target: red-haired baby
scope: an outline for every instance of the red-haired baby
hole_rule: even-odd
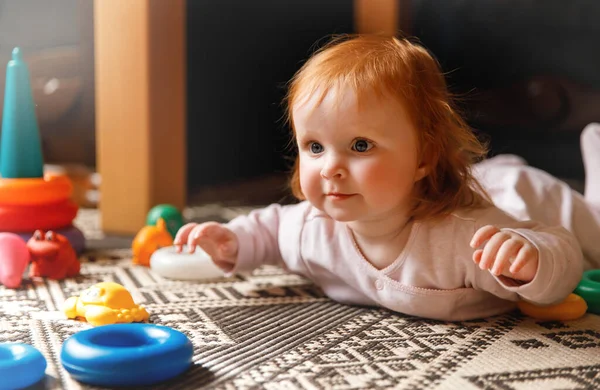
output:
[[[356,36],[334,41],[313,55],[291,80],[287,97],[288,115],[298,153],[291,182],[293,193],[303,202],[285,206],[275,204],[239,217],[226,224],[213,222],[186,225],[179,230],[174,242],[180,251],[184,243],[193,251],[197,244],[210,255],[217,266],[229,273],[248,272],[264,264],[278,265],[311,279],[331,298],[343,303],[380,306],[406,314],[444,320],[465,320],[499,314],[514,309],[516,300],[523,299],[539,304],[549,304],[561,301],[575,288],[583,274],[583,255],[576,238],[563,227],[518,220],[493,205],[471,172],[472,165],[487,152],[454,109],[439,65],[425,49],[404,39],[373,36]]]

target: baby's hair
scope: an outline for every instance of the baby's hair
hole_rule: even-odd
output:
[[[290,81],[286,98],[286,118],[295,137],[293,108],[299,101],[318,93],[320,103],[331,89],[352,87],[360,103],[360,98],[373,93],[377,96],[395,98],[405,109],[416,130],[419,148],[420,159],[430,167],[430,172],[416,185],[415,202],[412,217],[418,219],[447,215],[462,207],[477,207],[489,201],[489,197],[471,173],[471,165],[486,156],[488,150],[477,138],[455,108],[440,67],[436,60],[425,48],[404,38],[369,35],[346,35],[336,37],[315,53],[301,68]],[[301,200],[305,199],[300,186],[298,156],[296,158],[290,183],[293,195]]]

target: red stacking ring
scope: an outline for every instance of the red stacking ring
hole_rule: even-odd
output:
[[[50,230],[63,228],[71,225],[78,211],[78,206],[72,201],[68,199],[62,201],[39,205],[22,206],[10,205],[12,206],[0,205],[0,231],[17,232],[30,232],[38,229],[43,230]]]

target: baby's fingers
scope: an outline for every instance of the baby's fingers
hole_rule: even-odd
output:
[[[522,270],[525,265],[530,261],[534,259],[537,255],[537,250],[533,246],[529,245],[524,245],[520,250],[517,255],[515,260],[510,268],[511,273],[515,274]]]
[[[213,223],[208,223],[204,225],[202,230],[198,232],[198,237],[205,237],[220,243],[224,243],[232,239],[234,235],[229,229],[216,222],[211,222]]]
[[[492,273],[497,276],[502,274],[508,265],[510,267],[510,260],[515,257],[523,245],[523,241],[512,239],[508,239],[503,243],[498,251],[494,264],[491,270]]]
[[[479,264],[480,263],[483,252],[483,250],[482,249],[478,249],[474,251],[473,256],[473,261],[477,264]]]
[[[201,245],[204,250],[211,255],[215,254],[216,248],[214,241],[217,241],[214,233],[215,227],[220,227],[220,224],[216,222],[207,222],[195,226],[189,234],[187,240],[188,249],[189,253],[194,253],[197,245]]]
[[[199,224],[196,223],[188,223],[180,228],[177,233],[174,240],[174,244],[177,252],[181,252],[183,244],[184,243],[188,241],[188,237],[190,236],[190,232]]]
[[[195,250],[195,246],[198,245],[213,258],[226,257],[225,253],[233,257],[237,252],[237,237],[231,230],[216,222],[209,222],[199,226],[192,231],[188,240],[189,250],[192,254]]]
[[[476,248],[482,245],[485,241],[489,240],[493,236],[500,231],[498,228],[492,225],[487,225],[478,229],[473,236],[471,240],[470,245],[472,248]]]
[[[497,232],[489,239],[483,248],[482,258],[479,263],[480,269],[486,269],[490,270],[496,262],[496,258],[499,251],[501,247],[506,241],[510,239],[510,235],[504,232]]]

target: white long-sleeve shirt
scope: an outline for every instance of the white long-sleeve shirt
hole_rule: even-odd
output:
[[[327,296],[342,303],[379,306],[410,315],[450,321],[474,319],[503,313],[514,309],[516,300],[523,299],[540,304],[556,303],[564,299],[576,286],[581,278],[583,269],[582,252],[575,237],[561,226],[547,227],[535,222],[521,222],[495,207],[457,212],[438,222],[415,221],[408,224],[409,238],[402,252],[392,264],[381,270],[377,269],[362,256],[347,226],[332,219],[306,202],[295,205],[285,206],[273,205],[236,218],[227,225],[238,236],[239,248],[237,263],[230,273],[245,273],[265,264],[279,265],[291,271],[305,276],[321,287]],[[504,277],[495,277],[488,271],[481,270],[472,260],[473,250],[468,244],[477,229],[488,224],[514,231],[530,240],[539,251],[539,268],[533,280],[526,285]]]

